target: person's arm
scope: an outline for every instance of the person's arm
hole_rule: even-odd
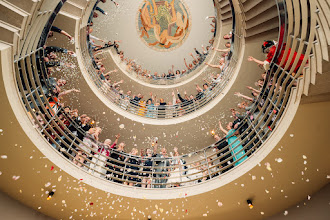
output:
[[[205,61],[205,65],[209,66],[213,68],[216,68],[221,69],[221,66],[220,65],[216,65],[210,64],[206,62]]]
[[[189,100],[189,98],[186,91],[184,91],[185,99],[188,100]]]
[[[120,134],[116,135],[115,138],[116,138],[114,142],[111,146],[112,147],[109,147],[113,149],[118,143],[118,139],[119,141]]]
[[[68,37],[71,41],[73,37],[65,31],[55,26],[52,26],[51,29],[51,31],[53,31],[61,34],[67,37]]]
[[[103,73],[104,77],[105,77],[111,74],[112,73],[117,72],[119,70],[115,69],[113,70],[112,70],[104,74]]]
[[[244,95],[238,92],[235,92],[235,95],[239,97],[241,97],[247,100],[252,102],[254,100],[252,98]]]
[[[208,52],[202,44],[203,53],[205,54],[209,53]]]
[[[177,88],[177,93],[178,97],[182,103],[185,102],[186,102],[186,100],[182,98]]]
[[[65,36],[69,38],[71,41],[73,38],[73,37],[65,31],[63,29],[60,33]]]
[[[100,50],[96,51],[93,53],[94,56],[103,52]]]
[[[66,95],[72,92],[77,92],[78,93],[81,91],[76,89],[70,89],[72,90],[68,90],[61,92],[58,96],[59,98],[63,96],[64,95]]]
[[[259,60],[251,56],[249,56],[248,59],[248,61],[253,62],[254,62],[260,65],[264,65],[264,61]]]
[[[174,156],[176,157],[180,155],[178,151],[178,148],[176,147],[174,147]]]
[[[230,52],[230,48],[222,49],[213,48],[213,50],[220,52]]]
[[[221,131],[227,135],[228,133],[229,132],[222,127],[221,121],[219,121],[219,127]]]
[[[191,55],[193,59],[197,62],[199,61],[194,57],[192,53],[190,53],[190,57]]]
[[[157,154],[158,145],[157,140],[155,144],[154,142],[153,153],[156,154]]]
[[[153,104],[155,102],[156,96],[153,95],[151,91],[150,94]]]
[[[252,88],[254,87],[247,86],[248,89],[253,91],[257,93],[260,93],[262,91]]]
[[[124,82],[124,80],[121,80],[117,82],[112,85],[112,87],[114,87]]]
[[[186,66],[189,71],[190,69],[190,68],[187,64],[185,57],[184,60],[185,66]]]
[[[119,5],[119,4],[113,0],[111,0],[115,5],[117,8]]]
[[[172,91],[172,102],[174,106],[176,103],[176,99],[174,91]]]
[[[97,6],[95,9],[96,10],[100,12],[104,15],[107,15],[108,13],[104,11],[104,10]]]
[[[207,83],[209,86],[211,83],[205,79],[202,80]]]
[[[197,92],[203,91],[199,85],[197,84],[196,83],[196,88]]]

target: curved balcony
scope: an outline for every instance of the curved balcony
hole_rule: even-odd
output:
[[[94,60],[89,42],[89,35],[84,33],[88,33],[87,23],[81,23],[80,37],[80,51],[83,62],[88,74],[87,80],[91,80],[110,102],[113,103],[119,107],[118,114],[122,109],[135,116],[143,117],[148,119],[160,119],[158,120],[174,119],[194,113],[207,105],[211,102],[218,102],[219,100],[215,100],[223,91],[227,85],[232,79],[236,71],[236,66],[240,61],[244,43],[243,31],[244,21],[240,14],[237,14],[239,24],[233,26],[233,36],[231,40],[232,46],[227,59],[226,65],[223,71],[218,72],[220,75],[210,86],[207,90],[200,93],[192,100],[183,99],[180,103],[169,105],[161,105],[157,106],[153,104],[149,106],[147,103],[134,100],[132,97],[128,97],[124,94],[122,94],[116,89],[104,82],[105,77],[96,72],[97,66]],[[93,10],[96,6],[95,4],[91,11],[91,15],[93,14]],[[90,24],[92,16],[86,16],[90,18],[88,22]],[[199,71],[202,73],[206,70],[203,68]],[[217,38],[220,37],[218,33]]]

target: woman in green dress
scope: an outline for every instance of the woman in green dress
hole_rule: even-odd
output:
[[[236,136],[236,131],[233,126],[233,124],[232,122],[228,123],[227,127],[225,127],[229,130],[225,130],[222,126],[221,122],[219,120],[219,124],[220,130],[226,134],[226,138],[228,142],[229,148],[233,157],[233,162],[238,161],[233,165],[237,166],[238,165],[248,158],[247,156],[243,156],[245,155],[245,151],[244,151],[242,146],[240,143],[240,142]]]

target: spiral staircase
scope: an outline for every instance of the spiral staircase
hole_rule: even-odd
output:
[[[226,32],[221,30],[233,30],[235,39],[232,59],[227,72],[228,82],[190,114],[173,119],[145,118],[122,109],[108,91],[100,90],[100,81],[92,67],[91,59],[86,42],[86,28],[90,13],[95,9],[95,0],[0,0],[1,102],[0,187],[1,191],[28,207],[56,219],[103,219],[107,218],[130,219],[199,219],[203,218],[218,219],[265,219],[284,211],[317,192],[329,183],[329,145],[327,140],[330,105],[329,76],[330,16],[330,3],[326,0],[287,0],[283,1],[241,0],[214,0],[220,28],[215,45],[224,44],[222,37]],[[77,58],[69,58],[77,67],[74,71],[79,77],[72,85],[79,85],[84,94],[80,100],[64,99],[88,113],[90,105],[100,106],[97,114],[116,115],[108,120],[109,124],[139,124],[136,128],[141,133],[155,132],[155,136],[161,136],[164,130],[152,131],[165,125],[165,129],[183,130],[192,136],[200,132],[193,127],[201,121],[211,125],[221,112],[226,112],[232,102],[239,102],[232,94],[255,81],[260,69],[254,64],[246,62],[249,55],[263,59],[257,49],[265,39],[277,39],[294,49],[299,54],[306,54],[303,63],[296,74],[292,74],[297,61],[292,66],[271,62],[267,79],[281,82],[284,89],[278,90],[273,82],[268,93],[262,90],[265,103],[258,109],[260,99],[255,101],[254,111],[264,112],[253,121],[246,118],[248,135],[240,136],[240,140],[245,143],[243,153],[250,157],[232,169],[232,164],[222,164],[221,170],[211,171],[215,166],[208,167],[208,180],[200,182],[203,176],[182,183],[195,183],[184,187],[144,188],[127,186],[110,181],[100,170],[97,163],[100,158],[98,152],[80,168],[72,163],[73,153],[82,142],[57,120],[63,108],[54,109],[42,88],[48,77],[43,60],[45,44],[63,47],[76,52]],[[195,140],[195,145],[178,158],[168,159],[185,159],[187,166],[197,162],[208,164],[208,160],[225,159],[214,148],[222,143],[213,143],[206,134],[202,140]],[[47,40],[47,34],[52,25],[59,26],[75,37],[75,45],[68,43],[63,36]],[[192,77],[178,86],[188,90],[195,82],[199,82],[210,69],[202,68]],[[122,68],[117,75],[127,77],[127,82],[142,91],[146,91],[135,79],[129,79]],[[107,65],[116,66],[116,59],[110,51],[106,56],[110,61]],[[158,88],[154,85],[155,92],[172,91],[173,86]],[[55,196],[48,201],[46,191],[55,190]],[[328,219],[330,212],[319,213],[319,219]],[[249,209],[246,203],[247,199],[253,200],[254,209]],[[215,53],[209,56],[210,61],[215,61],[219,54]],[[116,128],[107,128],[106,133],[115,134]],[[8,211],[7,219],[19,216]],[[283,35],[278,34],[282,25],[286,27]],[[177,171],[171,170],[169,176]],[[40,123],[40,116],[45,123]],[[154,186],[161,186],[158,181]],[[152,176],[159,173],[153,171]]]

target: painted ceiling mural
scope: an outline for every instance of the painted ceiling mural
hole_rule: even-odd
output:
[[[191,19],[190,14],[188,9],[182,0],[146,0],[142,3],[138,12],[137,21],[137,26],[140,37],[145,44],[149,47],[155,50],[160,51],[171,51],[177,48],[182,45],[187,38],[189,34],[191,27]]]

